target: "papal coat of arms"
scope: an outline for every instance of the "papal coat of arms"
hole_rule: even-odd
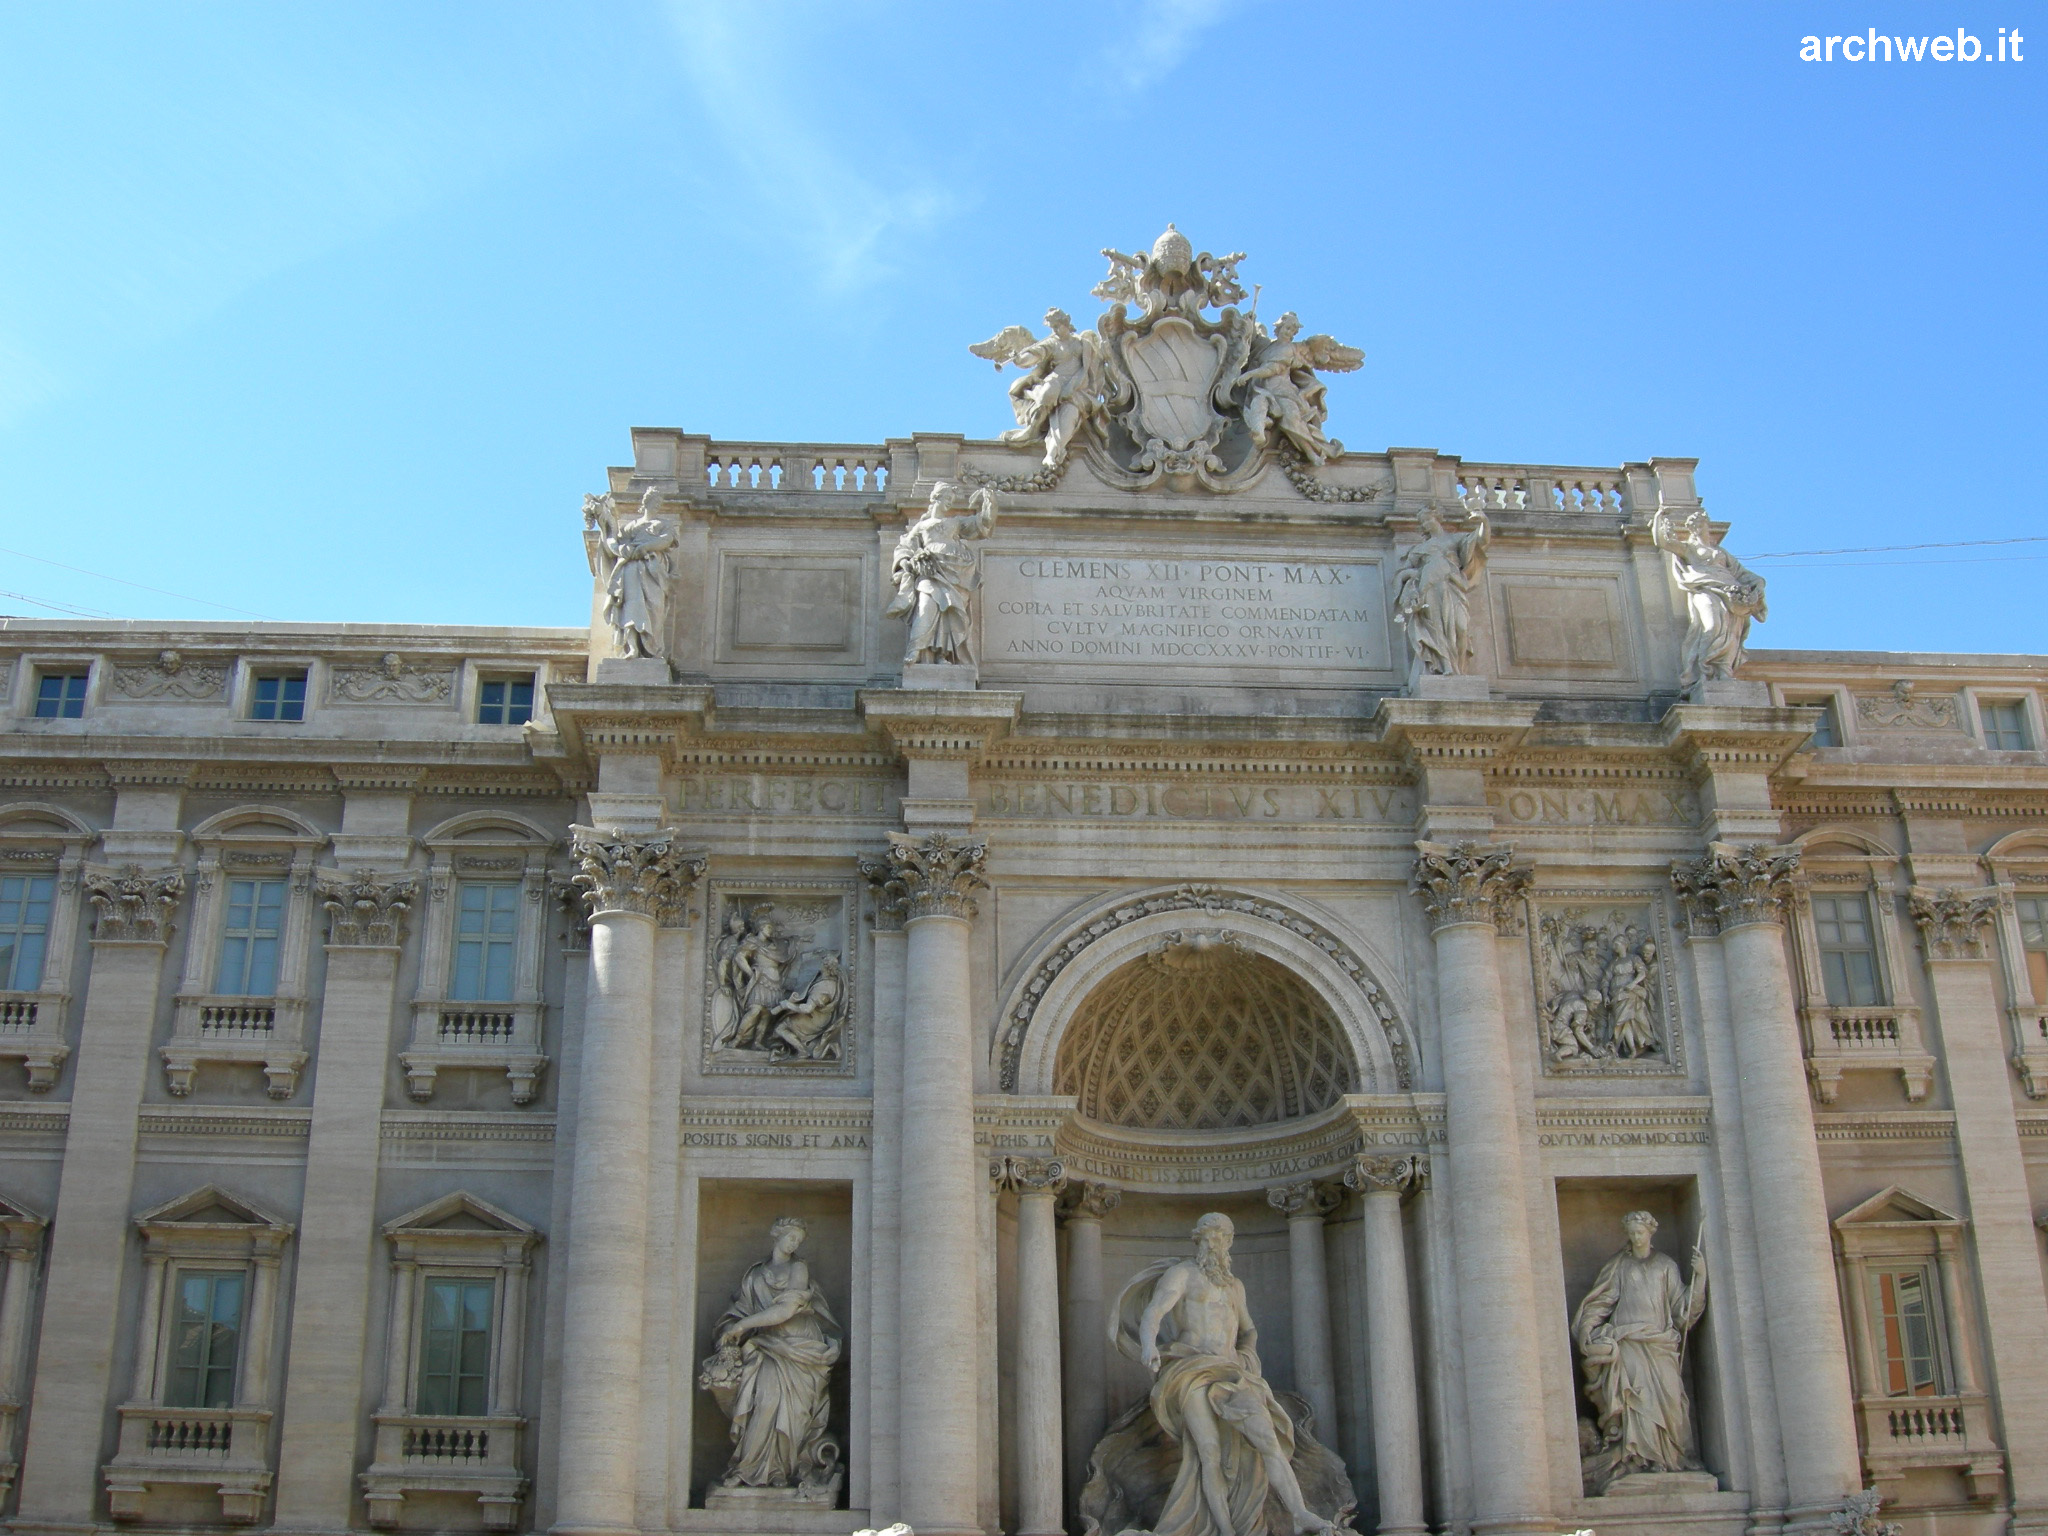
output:
[[[1324,432],[1326,391],[1317,371],[1347,372],[1360,367],[1364,354],[1325,335],[1301,336],[1298,317],[1287,312],[1268,330],[1255,313],[1234,307],[1247,297],[1236,271],[1242,252],[1219,257],[1197,252],[1171,224],[1146,255],[1105,250],[1110,272],[1092,291],[1109,306],[1090,330],[1078,330],[1064,310],[1047,311],[1048,336],[1036,337],[1025,326],[1012,326],[969,351],[1000,366],[1009,363],[1024,371],[1009,391],[1018,424],[1002,441],[1043,444],[1043,476],[1057,474],[1078,447],[1106,482],[1125,490],[1157,485],[1227,491],[1249,485],[1275,456],[1299,468],[1323,465],[1344,450]]]

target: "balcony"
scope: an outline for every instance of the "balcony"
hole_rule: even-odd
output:
[[[132,1403],[121,1407],[118,1454],[102,1469],[111,1512],[116,1521],[137,1521],[147,1516],[150,1486],[176,1484],[214,1487],[220,1498],[224,1521],[246,1525],[260,1522],[273,1478],[267,1459],[271,1411],[251,1408],[191,1409]]]
[[[68,993],[45,991],[0,991],[0,1057],[22,1060],[31,1093],[45,1093],[56,1084],[69,1051],[63,1033]]]
[[[308,1055],[304,1049],[305,1001],[297,997],[178,996],[171,1038],[161,1050],[169,1091],[180,1098],[191,1093],[201,1063],[251,1063],[262,1066],[270,1098],[282,1101],[292,1098]]]
[[[1971,1499],[1980,1502],[1998,1499],[2004,1483],[2004,1458],[1992,1435],[1988,1399],[1980,1395],[1931,1397],[1862,1397],[1858,1403],[1858,1426],[1868,1478],[1885,1493],[1887,1501],[1898,1498],[1907,1472],[1922,1469],[1952,1469],[1960,1472]]]
[[[541,1022],[545,1006],[537,1002],[460,1002],[425,1000],[415,1003],[410,1047],[401,1055],[410,1097],[423,1103],[433,1098],[439,1072],[450,1069],[504,1070],[510,1086],[512,1103],[522,1106],[531,1102],[549,1060],[541,1053]]]
[[[510,1414],[471,1417],[381,1414],[375,1417],[376,1435],[374,1462],[360,1478],[370,1525],[383,1530],[398,1526],[407,1494],[473,1494],[480,1506],[486,1530],[516,1530],[527,1484],[518,1467],[518,1448],[524,1419]]]
[[[1823,1106],[1835,1104],[1843,1074],[1851,1070],[1895,1071],[1900,1075],[1909,1103],[1920,1104],[1931,1090],[1935,1062],[1922,1043],[1918,1008],[1892,1005],[1846,1006],[1807,1003],[1799,1010],[1805,1037],[1808,1073],[1814,1098]]]

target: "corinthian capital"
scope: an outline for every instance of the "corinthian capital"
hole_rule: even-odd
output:
[[[381,881],[368,871],[349,878],[330,876],[321,882],[320,890],[330,923],[328,943],[338,947],[396,947],[403,942],[405,921],[416,895],[416,882],[410,878]]]
[[[1270,1187],[1266,1192],[1268,1204],[1291,1218],[1304,1217],[1322,1218],[1335,1208],[1342,1198],[1328,1183],[1314,1180],[1307,1180]]]
[[[1947,888],[1931,891],[1915,888],[1908,893],[1909,909],[1920,928],[1928,959],[1984,959],[1986,930],[1998,911],[1999,896],[1997,890],[1961,891]]]
[[[99,942],[167,942],[172,929],[171,914],[186,889],[184,874],[178,869],[147,870],[134,863],[117,869],[90,869],[83,874],[83,888],[96,909],[94,939]]]
[[[1359,1155],[1344,1175],[1344,1185],[1361,1193],[1390,1192],[1399,1195],[1412,1188],[1420,1188],[1427,1180],[1427,1161],[1421,1156],[1389,1156]]]
[[[936,915],[972,919],[979,910],[971,892],[986,885],[982,873],[987,855],[985,842],[958,842],[943,832],[918,837],[892,832],[888,850],[880,856],[862,856],[858,863],[863,876],[877,887],[878,902],[912,919]]]
[[[1062,1214],[1070,1221],[1099,1221],[1121,1204],[1122,1192],[1117,1187],[1096,1181],[1085,1180],[1068,1187],[1062,1201]]]
[[[1057,1194],[1066,1186],[1066,1174],[1063,1164],[1058,1159],[1006,1156],[993,1159],[990,1165],[990,1178],[997,1188],[1025,1193]]]
[[[1419,896],[1436,929],[1467,923],[1492,923],[1501,933],[1516,931],[1516,903],[1531,880],[1530,868],[1513,864],[1513,849],[1506,845],[1484,845],[1467,841],[1446,845],[1421,840],[1410,889]]]
[[[1674,865],[1671,876],[1695,931],[1723,930],[1751,924],[1781,921],[1793,874],[1798,870],[1801,856],[1797,848],[1760,844],[1738,846],[1714,842],[1704,858],[1694,863]]]
[[[572,827],[572,854],[578,866],[571,883],[580,888],[589,912],[623,911],[648,916],[664,926],[680,926],[689,890],[708,867],[704,854],[687,852],[678,846],[676,829],[664,829],[644,836],[577,825]]]

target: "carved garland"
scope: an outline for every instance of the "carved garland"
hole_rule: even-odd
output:
[[[1069,937],[1040,963],[1009,1015],[999,1044],[1001,1085],[1006,1092],[1016,1091],[1024,1042],[1039,1003],[1066,967],[1096,941],[1126,925],[1163,912],[1193,910],[1214,914],[1230,912],[1258,918],[1284,928],[1322,950],[1354,983],[1372,1006],[1388,1044],[1399,1089],[1407,1092],[1414,1086],[1410,1044],[1404,1028],[1367,968],[1345,944],[1314,923],[1283,907],[1253,897],[1228,894],[1206,884],[1185,884],[1172,892],[1117,907]]]
[[[1291,446],[1276,456],[1281,469],[1298,493],[1311,502],[1322,503],[1368,503],[1379,499],[1388,488],[1384,482],[1367,487],[1342,487],[1329,485],[1317,479],[1298,451]]]
[[[966,467],[961,470],[959,478],[968,484],[1005,493],[1039,493],[1053,490],[1059,485],[1071,460],[1071,453],[1063,453],[1053,465],[1043,465],[1028,476],[996,476],[978,468]]]
[[[1909,909],[1921,932],[1928,959],[1983,959],[1985,931],[1997,914],[2000,899],[1997,891],[1963,892],[1945,888],[1933,891],[1914,889],[1908,892]]]

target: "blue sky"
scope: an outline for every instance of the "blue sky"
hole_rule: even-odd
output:
[[[1152,0],[1028,4],[28,4],[0,5],[0,591],[116,616],[556,624],[588,616],[577,508],[638,425],[673,425],[723,438],[872,442],[921,430],[991,435],[1009,424],[1001,382],[964,347],[1057,302],[1088,318],[1103,245],[1137,248],[1173,219],[1203,248],[1243,250],[1265,302],[1368,352],[1364,370],[1332,383],[1332,430],[1355,448],[1424,444],[1475,459],[1598,465],[1695,454],[1703,493],[1739,553],[2048,535],[2042,476],[2048,5],[1957,3],[1396,5]],[[2048,542],[1762,564],[1773,584],[1765,646],[2048,652]],[[2022,64],[1801,64],[1802,34],[2035,31]],[[13,595],[0,612],[51,614]]]

